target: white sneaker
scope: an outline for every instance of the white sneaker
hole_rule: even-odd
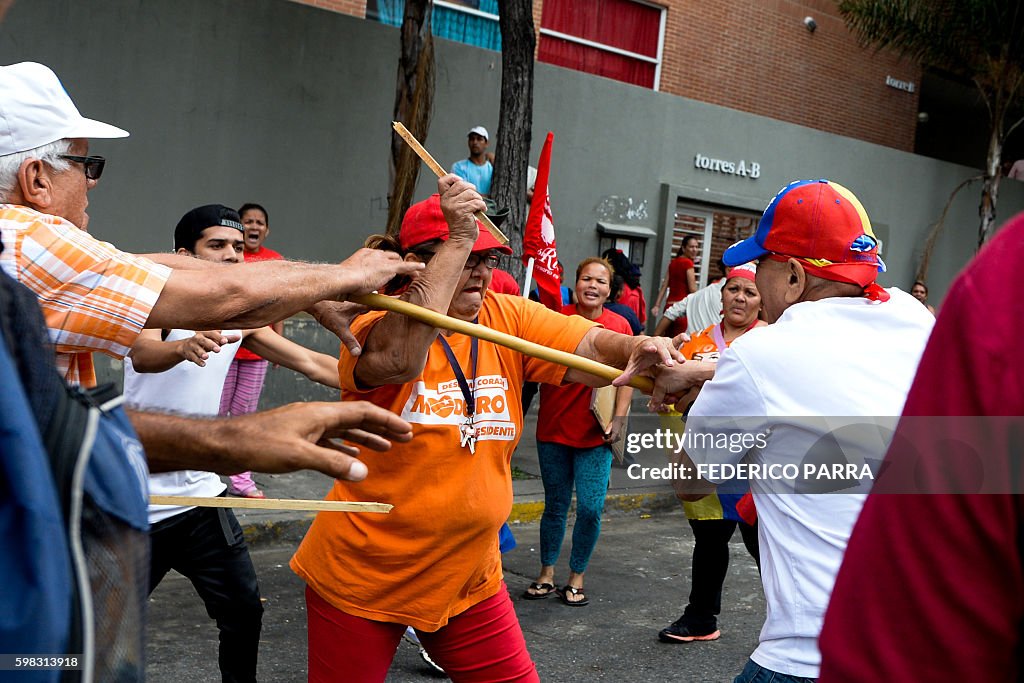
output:
[[[423,661],[429,665],[433,671],[443,675],[447,675],[443,668],[433,661],[428,652],[423,648],[416,632],[411,626],[407,626],[406,631],[403,636],[404,639],[414,645],[419,649],[419,654]]]
[[[443,675],[447,676],[447,675],[443,668],[431,659],[428,652],[424,648],[420,647],[419,653],[421,658],[436,672]]]

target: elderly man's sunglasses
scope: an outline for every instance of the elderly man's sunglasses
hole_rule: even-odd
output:
[[[86,178],[90,180],[98,180],[102,174],[105,164],[105,158],[101,156],[87,156],[71,155],[61,154],[59,158],[82,164],[83,166]]]

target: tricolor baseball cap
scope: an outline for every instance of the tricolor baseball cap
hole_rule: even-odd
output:
[[[853,283],[865,287],[874,282],[879,272],[885,272],[885,266],[878,254],[878,242],[873,233],[866,211],[853,193],[837,183],[823,179],[795,181],[782,188],[767,207],[754,235],[726,250],[722,258],[727,266],[735,266],[770,255],[799,258],[812,274],[825,279]]]
[[[54,72],[48,67],[33,61],[0,67],[0,156],[27,151],[66,138],[115,138],[126,137],[130,134],[122,129],[81,115]]]
[[[475,134],[480,136],[484,138],[485,140],[489,140],[489,135],[487,130],[482,126],[475,126],[468,131],[467,136]]]
[[[439,193],[411,206],[403,218],[399,236],[401,248],[406,251],[418,245],[437,240],[447,240],[449,236],[449,228],[441,209]],[[513,253],[511,248],[501,244],[478,220],[479,235],[472,251],[476,252],[494,249],[508,255]]]

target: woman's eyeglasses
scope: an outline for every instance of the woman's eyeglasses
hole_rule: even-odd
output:
[[[466,262],[464,268],[471,270],[477,267],[482,262],[488,270],[493,270],[500,265],[501,261],[500,255],[489,252],[481,252],[479,253],[471,253]],[[422,260],[426,263],[434,256],[435,252],[426,250],[413,252]]]
[[[474,269],[482,262],[488,270],[494,270],[501,262],[500,256],[492,253],[471,253],[464,267],[466,269]]]

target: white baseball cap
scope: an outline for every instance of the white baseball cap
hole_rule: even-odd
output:
[[[476,134],[482,137],[486,140],[489,140],[489,135],[486,129],[482,126],[475,126],[468,131],[467,136],[474,134]]]
[[[120,128],[82,116],[68,95],[55,73],[50,68],[38,63],[24,62],[0,67],[0,156],[26,151],[66,138],[114,138],[127,137],[130,133]]]

